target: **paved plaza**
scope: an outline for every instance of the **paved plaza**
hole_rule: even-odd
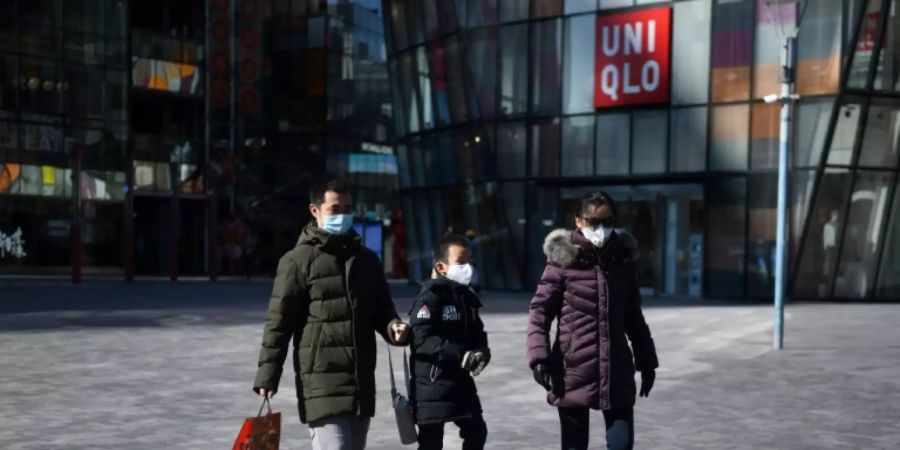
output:
[[[229,449],[244,417],[255,414],[260,402],[251,391],[269,288],[266,282],[178,283],[143,281],[130,286],[111,281],[94,281],[75,287],[62,282],[0,280],[0,447],[6,449]],[[636,449],[900,449],[900,304],[799,304],[788,306],[785,351],[770,351],[772,309],[766,305],[651,300],[644,311],[657,343],[661,365],[651,398],[639,400],[636,409]],[[558,449],[558,427],[555,411],[547,405],[523,360],[528,294],[487,292],[484,317],[495,361],[477,380],[490,432],[487,449]],[[379,401],[369,440],[369,449],[400,449],[389,403],[386,354],[380,346],[378,371]],[[298,421],[290,366],[272,405],[284,413],[282,449],[309,449],[308,432]],[[394,284],[395,301],[404,318],[415,288]],[[595,413],[591,448],[604,448],[602,416]],[[445,448],[460,448],[452,426],[448,426]]]

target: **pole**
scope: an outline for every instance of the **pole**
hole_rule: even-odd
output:
[[[72,280],[73,284],[80,284],[83,277],[84,251],[83,244],[82,217],[81,177],[82,165],[83,149],[80,144],[72,146],[72,189],[73,213],[71,231],[71,238],[72,246],[71,250]]]
[[[788,190],[789,156],[792,104],[797,98],[792,92],[794,77],[795,38],[790,37],[786,39],[785,43],[782,49],[781,61],[782,69],[780,74],[781,90],[779,98],[781,105],[778,161],[778,178],[776,240],[775,280],[774,293],[774,307],[775,311],[773,345],[774,349],[778,350],[783,348],[784,338],[784,308],[786,293],[786,270],[787,264],[786,257],[788,218]]]

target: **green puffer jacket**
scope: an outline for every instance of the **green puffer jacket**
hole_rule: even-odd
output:
[[[290,341],[293,336],[293,361],[301,422],[306,423],[332,416],[349,415],[374,416],[375,402],[376,331],[395,346],[390,328],[398,319],[380,261],[373,252],[361,245],[361,238],[352,230],[344,235],[327,234],[312,223],[304,228],[295,248],[280,259],[268,309],[254,390],[263,388],[277,392]]]

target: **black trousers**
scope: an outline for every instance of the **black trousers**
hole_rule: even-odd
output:
[[[459,436],[463,441],[462,450],[483,450],[484,448],[487,436],[487,427],[481,415],[470,418],[460,419],[453,422],[459,427]],[[419,446],[419,450],[441,450],[443,445],[444,427],[445,423],[435,423],[431,424],[419,425],[418,442]]]
[[[561,430],[561,442],[563,450],[588,450],[590,423],[590,408],[584,408],[558,408]],[[634,431],[633,408],[603,410],[606,428],[607,449],[614,450],[632,450],[634,440]]]

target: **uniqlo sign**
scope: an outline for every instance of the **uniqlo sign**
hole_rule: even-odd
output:
[[[665,7],[598,16],[596,30],[595,82],[594,104],[596,108],[604,108],[631,105],[666,103],[669,98],[670,49],[670,30],[671,8]]]

